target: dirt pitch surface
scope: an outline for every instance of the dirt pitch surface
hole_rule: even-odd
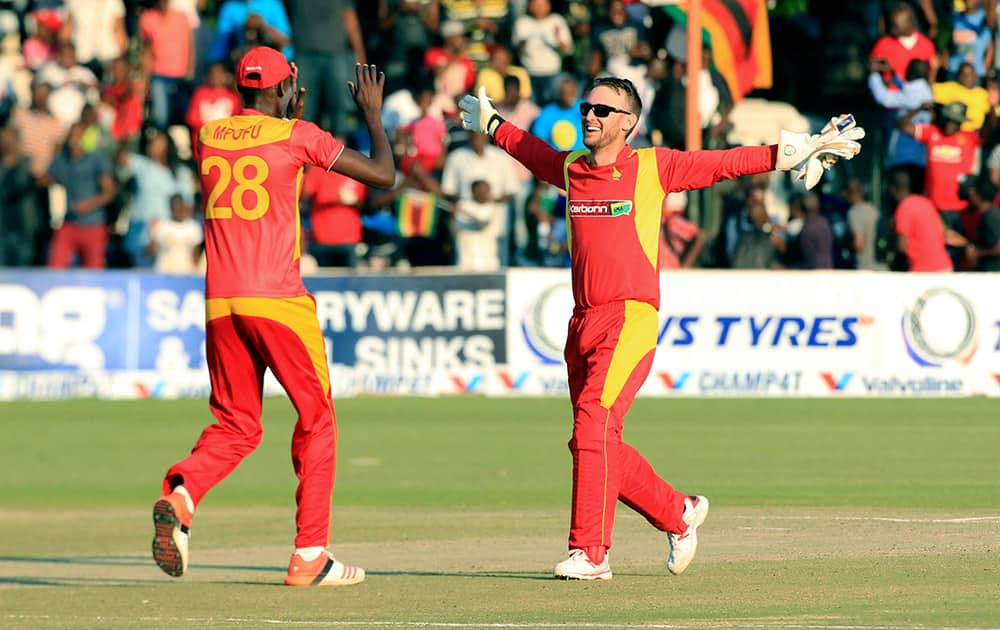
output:
[[[714,506],[702,531],[697,559],[682,577],[665,572],[666,540],[626,508],[620,509],[612,557],[613,581],[601,583],[560,582],[551,578],[551,565],[564,554],[566,510],[400,509],[350,507],[334,510],[335,553],[344,561],[364,566],[370,574],[366,583],[349,588],[297,589],[281,586],[290,549],[272,544],[291,535],[291,509],[203,507],[193,526],[191,567],[185,577],[173,580],[155,568],[148,551],[153,526],[146,510],[78,510],[20,509],[0,511],[0,627],[9,628],[599,628],[725,628],[910,629],[933,627],[1000,628],[1000,514],[981,510],[941,511],[922,509],[758,508]]]

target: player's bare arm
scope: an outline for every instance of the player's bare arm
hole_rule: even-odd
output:
[[[381,122],[381,112],[385,79],[384,73],[378,71],[375,65],[358,63],[355,67],[355,81],[347,83],[356,103],[364,118],[371,137],[371,158],[351,148],[345,148],[343,153],[331,169],[369,185],[378,188],[391,188],[395,180],[395,165],[390,144]]]

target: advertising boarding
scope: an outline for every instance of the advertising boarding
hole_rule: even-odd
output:
[[[90,397],[128,398],[206,396],[209,391],[205,352],[204,279],[131,272],[51,272],[39,270],[18,273],[0,272],[0,399]],[[306,278],[306,286],[316,300],[317,316],[323,331],[335,395],[370,393],[427,395],[476,391],[486,375],[506,363],[506,280],[503,275],[365,276],[327,276]],[[270,393],[279,393],[279,386],[269,374],[264,387]]]
[[[661,277],[661,303],[656,357],[641,394],[671,396],[954,396],[977,394],[1000,395],[1000,297],[994,289],[995,274],[911,274],[832,272],[706,272],[665,273]],[[510,393],[541,394],[565,391],[566,382],[562,351],[573,301],[568,271],[513,271],[509,274],[510,362],[496,377],[501,389]]]
[[[698,272],[663,274],[656,356],[640,395],[655,396],[1000,396],[1000,296],[994,289],[997,274],[904,274],[849,272]],[[306,279],[324,336],[334,395],[429,395],[454,394],[564,396],[568,393],[563,348],[574,300],[567,270],[512,270],[505,274],[367,275],[319,276]],[[202,279],[135,272],[34,272],[0,272],[0,399],[36,399],[78,397],[140,398],[205,396],[210,392],[205,353],[205,309]],[[280,385],[268,374],[265,391],[280,394]]]

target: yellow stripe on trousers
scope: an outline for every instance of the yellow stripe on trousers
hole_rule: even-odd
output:
[[[309,355],[316,375],[325,393],[330,390],[330,381],[325,352],[325,346],[316,316],[315,303],[309,295],[290,298],[239,297],[231,298],[211,298],[206,301],[206,316],[208,321],[232,315],[264,318],[286,326],[300,339]]]
[[[645,302],[626,300],[625,305],[624,321],[607,371],[600,401],[601,406],[607,410],[603,434],[604,481],[602,494],[601,545],[605,547],[606,515],[608,500],[608,460],[607,441],[611,410],[638,364],[656,346],[657,319],[657,310],[651,305]]]
[[[607,409],[611,409],[624,388],[633,371],[646,354],[655,348],[657,329],[657,311],[653,306],[645,302],[626,300],[624,320],[607,372],[600,402],[601,406]]]

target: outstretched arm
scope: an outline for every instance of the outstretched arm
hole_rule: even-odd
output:
[[[778,151],[778,144],[767,146],[739,147],[733,149],[696,151],[690,152],[664,148],[657,149],[662,179],[667,192],[673,192],[703,188],[725,179],[731,179],[774,170]]]
[[[508,122],[504,121],[497,129],[493,137],[494,143],[520,162],[539,179],[552,184],[561,189],[565,188],[564,164],[567,153],[556,150],[536,136]]]
[[[537,137],[505,121],[497,112],[486,95],[486,88],[481,86],[477,96],[465,95],[459,103],[460,113],[463,127],[474,132],[487,134],[493,139],[495,144],[520,162],[539,179],[563,189],[565,185],[563,168],[567,153],[557,151]]]

